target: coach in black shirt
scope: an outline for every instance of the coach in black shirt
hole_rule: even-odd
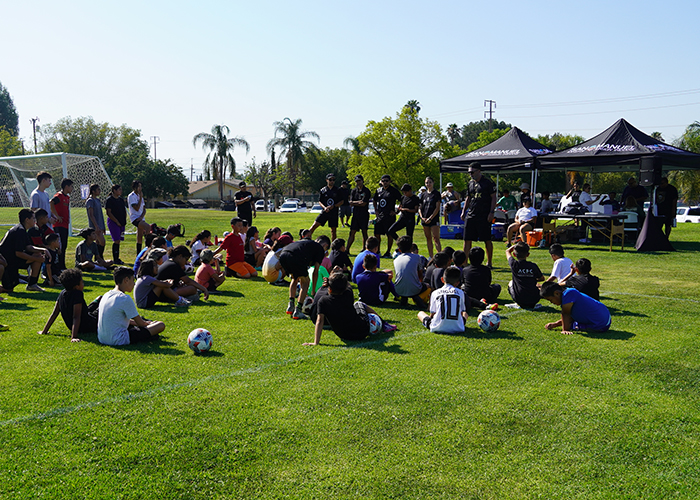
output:
[[[400,191],[391,185],[391,178],[387,173],[381,177],[380,183],[381,185],[374,194],[373,201],[376,218],[374,229],[374,236],[378,238],[381,243],[381,235],[386,234],[388,243],[387,250],[383,256],[386,257],[391,257],[390,250],[393,243],[393,239],[389,234],[389,230],[396,220],[396,205],[402,196]]]

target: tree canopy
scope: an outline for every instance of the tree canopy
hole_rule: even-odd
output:
[[[4,127],[9,134],[16,137],[19,132],[19,118],[13,101],[7,89],[0,83],[0,127]]]
[[[470,145],[478,140],[481,133],[489,130],[489,120],[481,120],[463,125],[459,131],[455,130],[450,131],[450,138],[454,137],[454,143],[461,148],[466,150]],[[492,123],[492,130],[506,130],[512,128],[511,124],[501,121],[494,120]]]
[[[23,154],[22,144],[20,140],[5,129],[5,127],[0,126],[0,157],[9,156],[17,156]]]
[[[170,159],[154,161],[137,151],[133,151],[120,156],[121,164],[117,165],[112,176],[113,182],[125,186],[131,186],[132,180],[137,179],[142,182],[144,197],[152,201],[158,198],[174,198],[178,196],[187,196],[189,191],[189,182],[187,178],[178,166],[172,163]]]
[[[250,147],[248,143],[243,137],[237,137],[229,138],[230,129],[227,125],[213,125],[210,133],[199,133],[193,137],[193,145],[195,149],[200,142],[204,151],[209,151],[204,162],[204,173],[207,180],[210,175],[218,182],[221,199],[224,199],[223,190],[224,182],[227,172],[232,179],[236,174],[236,165],[233,156],[234,147],[238,146],[243,147],[248,154]]]
[[[693,203],[700,200],[700,171],[694,170],[689,171],[674,171],[669,174],[669,181],[676,186],[679,191],[681,198],[688,203]],[[700,153],[700,122],[696,121],[688,126],[683,134],[675,143],[676,146],[696,153]]]
[[[274,138],[269,141],[267,145],[267,149],[270,154],[274,153],[275,149],[279,148],[281,155],[286,157],[287,162],[286,166],[291,184],[292,193],[294,197],[296,193],[297,177],[304,161],[305,154],[310,150],[316,148],[316,145],[308,139],[313,138],[320,141],[319,135],[313,131],[301,131],[302,119],[291,120],[287,116],[284,120],[273,123],[275,129]]]

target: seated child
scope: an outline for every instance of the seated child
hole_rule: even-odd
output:
[[[197,266],[200,264],[199,260],[201,251],[207,248],[212,245],[211,240],[211,232],[208,230],[203,230],[195,236],[194,240],[191,244],[191,249],[192,257],[191,262],[193,266]]]
[[[564,256],[564,250],[561,244],[555,243],[549,247],[549,252],[554,262],[551,274],[547,281],[558,282],[564,279],[569,273],[574,263],[568,258]]]
[[[79,235],[85,239],[76,246],[75,255],[75,267],[85,271],[107,271],[113,264],[112,260],[105,261],[100,255],[96,241],[97,237],[94,228],[88,228],[81,231]],[[94,257],[95,262],[92,261]]]
[[[366,249],[360,252],[355,259],[353,265],[351,276],[352,281],[356,282],[356,276],[364,271],[363,264],[365,255],[372,252],[377,258],[377,267],[380,267],[380,257],[379,250],[380,242],[378,238],[373,235],[366,240]]]
[[[570,273],[559,282],[560,286],[567,288],[574,288],[594,299],[599,301],[599,290],[600,282],[599,278],[590,274],[592,267],[589,259],[583,258],[577,261],[575,267],[573,264]]]
[[[49,334],[51,328],[60,313],[66,326],[71,332],[71,342],[80,342],[81,340],[78,335],[84,333],[97,333],[97,319],[88,312],[88,307],[85,301],[83,292],[84,288],[84,284],[81,271],[75,267],[62,272],[60,276],[60,282],[63,284],[64,288],[59,295],[54,308],[43,329],[39,334]],[[58,234],[53,235],[58,238]]]
[[[64,270],[61,266],[59,253],[60,245],[59,235],[52,232],[45,237],[44,242],[44,247],[48,250],[43,269],[43,274],[45,277],[44,285],[53,287],[61,283],[59,277]]]
[[[615,191],[611,191],[606,199],[600,202],[600,205],[612,205],[612,208],[613,212],[618,212],[622,209],[620,204],[616,199],[616,193]]]
[[[544,191],[540,194],[542,195],[542,199],[540,208],[540,212],[544,214],[556,211],[553,203],[550,199],[550,194],[548,191]]]
[[[400,253],[394,260],[395,275],[394,284],[396,293],[400,298],[402,307],[407,305],[408,298],[412,298],[417,306],[424,310],[427,306],[425,302],[428,297],[428,288],[423,281],[423,274],[420,264],[420,256],[410,252],[412,243],[412,238],[404,235],[397,240],[397,247]],[[421,295],[424,294],[425,298]]]
[[[257,276],[257,272],[254,267],[245,261],[245,240],[244,242],[245,233],[243,233],[244,220],[238,217],[233,217],[231,221],[232,232],[226,236],[219,246],[214,252],[214,256],[225,250],[226,252],[226,276],[231,276],[246,279]]]
[[[282,233],[280,227],[274,227],[269,229],[268,230],[263,239],[263,244],[271,248],[277,240],[281,237]]]
[[[20,282],[20,276],[19,271],[31,267],[26,290],[41,292],[45,291],[38,284],[38,280],[45,258],[48,253],[47,249],[33,245],[27,231],[35,225],[35,215],[30,209],[20,209],[19,214],[19,223],[7,231],[0,242],[0,253],[4,259],[4,270],[1,277],[2,292],[10,293]]]
[[[218,259],[214,258],[212,250],[206,249],[201,252],[200,257],[201,264],[197,270],[195,276],[195,281],[204,286],[211,292],[215,291],[225,280],[225,274],[221,271]],[[216,268],[215,270],[211,264],[213,262]]]
[[[331,245],[331,251],[329,256],[331,269],[334,269],[337,265],[349,277],[351,276],[351,272],[354,266],[347,253],[345,244],[345,240],[341,238],[336,238]]]
[[[137,255],[134,262],[133,269],[135,274],[138,274],[138,270],[140,265],[142,261],[146,259],[150,251],[155,248],[161,248],[167,250],[167,242],[165,238],[166,237],[158,236],[154,233],[150,233],[145,236],[145,246]]]
[[[558,283],[548,282],[543,284],[540,292],[542,298],[549,300],[553,304],[561,306],[561,319],[556,322],[546,324],[545,328],[550,330],[561,326],[563,334],[571,334],[575,331],[604,332],[608,331],[611,325],[611,314],[604,304],[573,288],[563,289]]]
[[[521,307],[527,309],[534,308],[540,299],[539,289],[537,283],[545,280],[543,275],[538,266],[534,263],[527,261],[529,254],[530,248],[525,242],[519,242],[514,245],[506,249],[506,256],[512,272],[512,279],[509,283],[508,288],[510,294],[513,300]]]
[[[287,245],[292,242],[292,238],[287,235],[283,235],[274,241],[271,251],[267,255],[263,263],[262,270],[262,274],[264,278],[269,284],[278,286],[281,285],[288,285],[289,283],[284,280],[285,273],[283,269],[277,269],[276,266],[279,261],[277,254]]]
[[[428,265],[428,259],[425,257],[419,254],[419,249],[417,245],[418,244],[413,243],[411,249],[411,253],[418,255],[419,255],[420,260],[421,270],[425,273],[426,270]]]
[[[470,306],[479,309],[485,309],[498,310],[497,299],[501,291],[501,285],[491,282],[492,276],[491,269],[483,264],[485,253],[483,248],[479,247],[471,247],[469,254],[469,266],[464,267],[461,274],[462,288],[466,296]]]
[[[170,259],[157,269],[157,279],[164,281],[170,280],[172,289],[180,296],[197,300],[197,291],[201,292],[204,296],[204,300],[207,300],[209,296],[208,290],[203,286],[190,278],[185,271],[185,266],[188,262],[191,256],[189,249],[184,245],[179,245],[169,250]]]
[[[156,278],[158,271],[158,264],[155,260],[149,259],[144,260],[139,268],[138,278],[136,281],[133,293],[136,305],[140,308],[152,308],[158,301],[174,303],[179,307],[185,307],[191,305],[190,301],[179,295],[172,288],[172,282],[160,280]]]
[[[418,318],[424,326],[434,333],[456,334],[464,332],[467,316],[464,293],[459,287],[461,272],[456,266],[448,267],[440,278],[444,285],[433,292],[430,299],[430,314],[422,311],[418,312]]]
[[[368,314],[377,314],[377,312],[369,306],[359,301],[355,303],[353,291],[348,285],[348,281],[343,273],[333,273],[328,280],[328,293],[320,298],[317,305],[314,342],[306,343],[302,345],[319,345],[324,323],[327,318],[334,333],[343,341],[360,341],[370,336],[370,324]],[[387,332],[394,331],[397,327],[382,321],[382,331]]]
[[[445,269],[447,268],[450,262],[450,255],[443,251],[435,253],[430,263],[427,267],[423,281],[432,291],[442,287],[443,283],[441,279]]]
[[[325,280],[329,278],[330,274],[325,267],[321,265],[318,270],[316,282],[314,287],[313,276],[315,266],[310,266],[308,269],[309,284],[307,292],[307,296],[314,298],[314,290],[320,289],[323,285]],[[342,272],[338,267],[335,271]]]
[[[51,234],[56,234],[48,224],[49,218],[48,212],[44,209],[39,209],[35,211],[36,225],[30,228],[27,232],[34,246],[41,247],[45,247],[45,238]],[[59,247],[60,249],[60,242]]]
[[[377,271],[377,257],[371,253],[365,254],[363,266],[365,270],[361,273],[357,275],[356,280],[359,296],[359,300],[368,305],[381,305],[387,300],[390,294],[397,296],[391,277],[386,273],[382,271]]]
[[[174,247],[173,241],[175,237],[182,237],[181,231],[182,227],[180,224],[174,224],[169,226],[168,226],[165,237],[167,250]]]
[[[537,210],[532,207],[532,201],[530,197],[524,198],[524,204],[523,208],[519,209],[516,214],[514,223],[509,226],[507,230],[507,244],[510,245],[512,243],[514,235],[518,232],[523,242],[527,241],[526,233],[533,230],[538,214]]]
[[[257,270],[261,270],[262,265],[269,249],[262,244],[259,240],[259,232],[256,226],[250,226],[246,232],[244,251],[245,253],[244,257],[246,262],[253,266]]]
[[[104,294],[99,305],[98,324],[97,329],[99,342],[103,344],[113,346],[133,344],[141,342],[147,342],[157,339],[159,334],[166,328],[162,321],[146,321],[139,314],[133,300],[127,293],[131,292],[135,285],[133,270],[129,267],[119,266],[113,272],[116,287]]]
[[[454,252],[453,259],[453,265],[459,269],[461,271],[462,271],[467,261],[467,255],[464,251],[460,250],[458,250]]]

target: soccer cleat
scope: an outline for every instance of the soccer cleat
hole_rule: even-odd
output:
[[[37,284],[32,284],[34,285],[27,285],[26,288],[27,291],[42,292],[44,292],[44,289],[42,288]]]
[[[308,317],[298,308],[296,308],[293,313],[292,315],[292,319],[299,320],[304,319],[308,319]]]
[[[392,258],[391,254],[387,251],[388,252],[384,252],[386,253],[382,255],[382,258],[390,258],[388,259]]]
[[[10,327],[8,325],[4,325],[0,324],[0,331],[9,331]]]
[[[487,305],[486,308],[488,310],[497,311],[499,307],[500,306],[496,303],[492,303],[494,304]]]
[[[397,330],[397,326],[395,325],[390,324],[386,322],[383,322],[382,327],[382,331],[386,333],[393,332]]]
[[[286,310],[286,314],[292,315],[294,313],[295,309],[294,303],[292,302],[291,301]]]
[[[191,305],[192,303],[188,300],[183,297],[180,297],[175,304],[176,306],[181,307],[187,307]]]

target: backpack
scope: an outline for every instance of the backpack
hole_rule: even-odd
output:
[[[578,202],[571,202],[563,209],[563,213],[569,215],[582,215],[586,214],[588,210],[582,203]]]

